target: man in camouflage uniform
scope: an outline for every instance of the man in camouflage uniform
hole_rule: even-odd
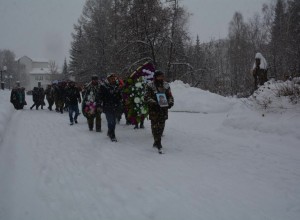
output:
[[[46,98],[48,102],[48,106],[49,104],[48,108],[51,112],[52,111],[52,107],[54,103],[54,91],[51,85],[49,85],[51,84],[47,85],[47,87],[45,91]]]
[[[63,82],[58,82],[58,83],[54,88],[54,100],[56,107],[56,112],[61,112],[59,113],[63,114],[63,110],[65,102],[65,83]]]
[[[162,146],[161,142],[161,138],[165,127],[165,122],[168,118],[168,109],[170,109],[174,104],[174,99],[172,95],[170,87],[168,83],[164,81],[164,73],[160,71],[155,71],[153,81],[148,84],[146,88],[145,100],[148,105],[149,111],[149,117],[151,121],[151,125],[152,133],[154,138],[154,142],[153,147],[156,147],[159,151],[160,154],[161,152]],[[157,96],[161,95],[165,94],[168,102],[168,106],[164,107],[160,106],[158,103]]]
[[[36,111],[41,105],[41,109],[43,109],[43,107],[45,104],[44,100],[45,96],[45,93],[43,88],[42,87],[40,82],[38,83],[38,87],[34,87],[32,93],[33,101],[34,103],[30,108],[31,111],[33,108],[34,107],[36,107]]]
[[[94,75],[93,77],[92,75],[92,80],[84,89],[84,93],[82,105],[82,112],[83,114],[87,119],[89,130],[92,131],[94,126],[94,121],[96,118],[96,132],[101,132],[101,116],[102,110],[96,106],[96,96],[99,92],[100,88],[100,84],[98,78],[98,76]]]

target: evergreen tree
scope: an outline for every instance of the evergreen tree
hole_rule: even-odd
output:
[[[73,76],[75,76],[77,81],[85,81],[87,77],[85,73],[87,73],[85,62],[85,53],[86,43],[84,34],[82,29],[82,25],[80,24],[78,24],[74,26],[75,33],[72,34],[73,41],[71,43],[70,55],[70,59],[69,70]]]
[[[247,39],[247,26],[244,21],[241,13],[236,12],[230,24],[229,29],[229,44],[228,53],[229,61],[231,69],[231,82],[232,94],[244,93],[250,90],[250,85],[248,77],[249,77],[249,64],[253,58],[252,59],[253,55],[249,53],[251,46]]]
[[[64,75],[64,78],[66,78],[69,72],[68,71],[68,67],[67,62],[65,57],[64,61],[62,74]]]
[[[205,68],[204,64],[205,60],[205,56],[202,48],[200,42],[199,35],[197,35],[196,40],[196,44],[193,50],[193,52],[190,58],[191,63],[194,69],[195,78],[194,85],[204,89],[207,89],[207,70],[206,72],[204,68]]]
[[[10,50],[6,49],[2,50],[0,48],[0,69],[2,69],[5,65],[7,69],[7,73],[8,73],[12,76],[14,81],[21,81],[24,86],[27,82],[28,78],[25,74],[24,68],[16,62],[16,57],[14,52]]]
[[[298,0],[294,0],[289,2],[288,13],[289,22],[288,31],[288,36],[287,45],[288,51],[287,55],[288,59],[288,69],[291,76],[300,75],[300,1]]]
[[[108,72],[119,72],[127,74],[136,69],[136,67],[147,61],[151,61],[156,64],[158,68],[167,69],[167,63],[170,67],[173,61],[183,60],[186,61],[184,40],[187,38],[183,28],[185,23],[184,15],[185,11],[180,7],[176,7],[176,23],[172,13],[173,8],[168,7],[159,0],[87,0],[78,24],[74,26],[75,32],[73,35],[73,41],[71,46],[70,69],[79,76],[80,75],[82,79],[91,74],[105,74]]]
[[[277,2],[275,10],[275,17],[273,22],[271,40],[271,45],[272,61],[271,59],[272,67],[275,78],[282,79],[284,78],[284,69],[286,69],[285,63],[286,43],[287,38],[286,37],[286,30],[287,24],[285,19],[284,4],[283,0],[277,0]]]

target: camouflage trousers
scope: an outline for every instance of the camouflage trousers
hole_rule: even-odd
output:
[[[48,109],[51,110],[52,110],[52,106],[54,105],[54,100],[52,99],[47,99],[49,107],[48,105]]]
[[[56,109],[56,110],[62,113],[63,113],[64,101],[62,100],[57,100],[55,101]]]
[[[151,120],[151,126],[152,134],[154,138],[155,143],[156,142],[159,142],[160,143],[162,135],[164,131],[165,125],[165,120],[161,121],[163,120]]]
[[[92,131],[94,127],[94,122],[95,120],[96,128],[96,132],[101,132],[101,113],[99,113],[94,116],[96,117],[91,117],[87,118],[88,126],[89,126],[89,130]]]

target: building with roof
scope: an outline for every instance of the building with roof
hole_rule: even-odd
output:
[[[47,85],[52,83],[52,81],[56,80],[60,80],[62,76],[62,75],[59,70],[55,73],[51,72],[50,65],[48,61],[44,59],[34,59],[27,56],[23,56],[23,57],[17,59],[18,66],[22,66],[23,73],[21,73],[26,75],[26,81],[25,81],[23,86],[24,86],[26,90],[31,90],[39,84],[45,89]]]

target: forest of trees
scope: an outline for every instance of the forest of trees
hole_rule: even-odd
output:
[[[228,29],[228,37],[224,39],[213,39],[207,43],[201,43],[198,35],[195,43],[191,41],[186,28],[189,16],[188,12],[175,0],[162,1],[158,0],[87,0],[82,14],[74,28],[73,39],[70,52],[71,56],[69,67],[71,74],[76,75],[79,81],[85,81],[89,79],[90,75],[95,74],[102,76],[109,72],[116,72],[125,77],[139,65],[147,61],[153,62],[157,68],[162,70],[166,73],[168,80],[172,81],[178,79],[200,88],[223,95],[234,95],[247,96],[253,92],[253,78],[250,71],[254,61],[255,52],[262,52],[269,64],[268,76],[282,81],[289,76],[296,76],[300,71],[300,0],[275,0],[262,5],[262,10],[260,14],[255,14],[249,21],[245,21],[242,14],[238,12],[234,14]]]
[[[130,73],[139,65],[148,61],[152,61],[157,67],[166,71],[167,75],[176,78],[176,74],[173,69],[176,62],[187,63],[186,46],[188,39],[187,33],[184,28],[187,21],[187,13],[178,4],[178,0],[172,0],[164,4],[160,1],[156,0],[87,0],[82,15],[74,28],[72,47],[70,52],[71,56],[69,69],[72,73],[77,75],[79,79],[84,81],[88,77],[93,74],[105,74],[109,72],[116,72],[124,76]]]
[[[290,76],[299,76],[300,70],[300,0],[269,0],[262,6],[262,10],[246,22],[240,11],[234,14],[228,28],[228,36],[223,39],[213,39],[209,42],[201,42],[201,36],[193,36],[189,36],[187,29],[189,14],[182,5],[184,1],[172,0],[86,0],[82,13],[74,27],[70,49],[69,63],[64,61],[64,75],[72,75],[78,82],[87,82],[92,75],[96,74],[102,77],[111,72],[117,73],[122,77],[126,77],[142,64],[148,61],[153,62],[157,68],[165,72],[168,81],[181,80],[193,86],[226,96],[230,95],[249,96],[253,91],[253,78],[251,72],[256,52],[261,52],[269,63],[268,77],[278,80],[284,80]],[[0,51],[0,66],[3,59],[13,60],[14,54],[7,51]],[[190,40],[195,37],[197,40]]]

